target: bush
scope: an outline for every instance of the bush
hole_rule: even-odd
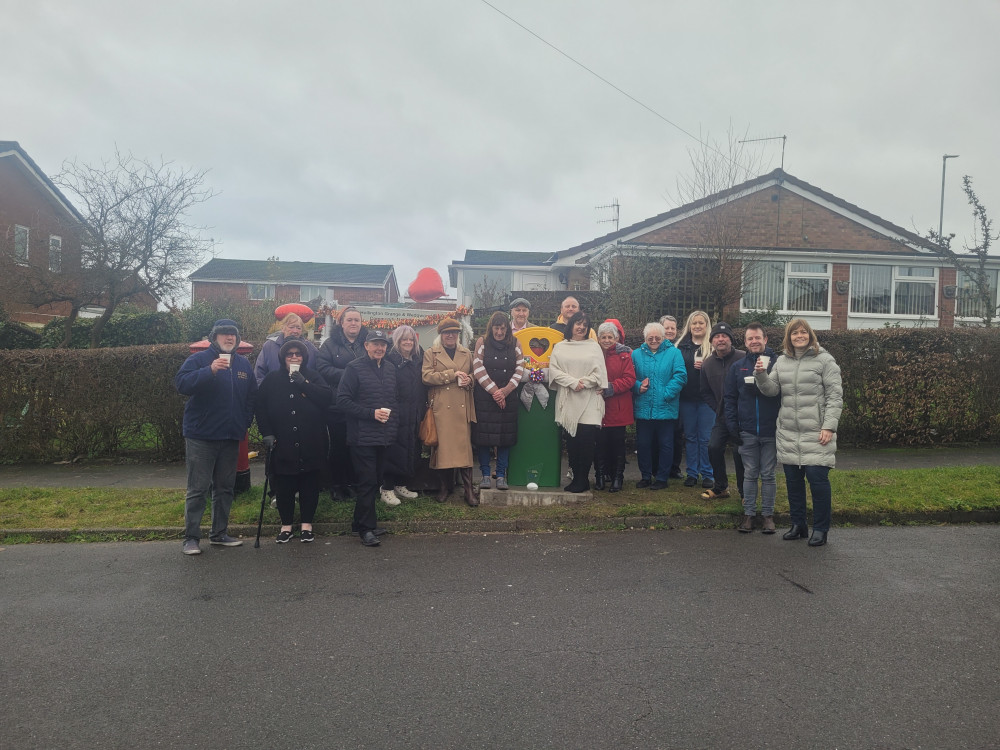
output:
[[[102,332],[101,347],[141,346],[145,345],[179,343],[183,342],[183,326],[177,316],[169,312],[147,311],[137,311],[126,308],[121,312],[114,313]],[[73,324],[70,343],[71,348],[89,348],[91,332],[96,321],[96,318],[78,318]],[[45,325],[42,332],[40,346],[44,348],[58,348],[62,342],[65,331],[65,318],[56,318]]]
[[[41,334],[30,327],[17,322],[9,321],[0,321],[0,349],[32,349],[40,346]]]
[[[260,351],[264,341],[275,324],[274,311],[276,302],[258,303],[247,300],[223,300],[216,302],[195,301],[189,308],[172,310],[172,314],[179,318],[184,342],[194,342],[206,338],[215,322],[221,319],[232,319],[238,324],[242,339],[252,343],[256,351]]]

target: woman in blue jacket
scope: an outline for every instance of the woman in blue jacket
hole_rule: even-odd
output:
[[[683,358],[680,353],[666,337],[663,325],[654,322],[646,325],[643,331],[644,343],[631,353],[637,380],[633,388],[636,425],[638,462],[642,479],[637,483],[636,488],[663,489],[667,487],[673,452],[673,436],[678,416],[680,392],[687,380],[687,374]],[[652,477],[653,451],[658,451],[659,463],[654,482]]]

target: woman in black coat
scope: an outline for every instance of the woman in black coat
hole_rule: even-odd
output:
[[[301,340],[289,339],[279,350],[280,369],[268,373],[260,384],[256,400],[256,419],[269,455],[271,480],[282,525],[276,541],[284,544],[291,539],[295,497],[298,492],[300,506],[301,542],[314,542],[312,524],[318,504],[321,474],[327,460],[328,444],[325,414],[333,399],[333,392],[317,371],[308,368],[309,351]]]
[[[508,490],[507,475],[510,448],[517,441],[518,403],[514,393],[523,375],[523,355],[517,340],[512,334],[509,319],[501,312],[496,312],[490,319],[486,334],[475,343],[473,362],[473,377],[476,382],[474,394],[477,421],[472,425],[472,443],[477,446],[482,476],[480,489],[491,489],[490,453],[492,448],[497,448],[497,489]]]
[[[400,499],[415,499],[419,495],[406,486],[415,476],[421,445],[418,435],[420,423],[425,413],[427,405],[426,387],[422,381],[423,350],[419,345],[417,332],[410,325],[401,325],[391,334],[392,349],[386,357],[387,362],[396,369],[396,382],[398,397],[399,426],[395,443],[388,448],[386,456],[386,467],[381,494],[383,501],[391,505],[398,504]]]

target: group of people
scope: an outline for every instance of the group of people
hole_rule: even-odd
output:
[[[334,500],[356,499],[352,527],[365,546],[378,546],[385,530],[376,525],[376,500],[394,506],[419,494],[410,489],[423,447],[418,432],[426,411],[433,415],[438,443],[430,448],[429,468],[437,472],[437,500],[447,501],[459,476],[465,503],[478,505],[472,468],[478,459],[481,490],[493,488],[494,462],[497,490],[508,490],[509,450],[517,441],[518,402],[515,392],[525,376],[524,355],[514,333],[529,326],[530,302],[520,297],[512,302],[509,316],[497,311],[470,350],[459,342],[461,323],[449,317],[438,323],[436,340],[424,351],[413,328],[403,324],[391,333],[365,327],[358,309],[345,307],[337,326],[319,349],[302,337],[303,320],[293,313],[282,320],[280,331],[265,342],[253,368],[236,350],[240,339],[236,322],[222,319],[213,326],[207,348],[187,358],[175,378],[177,390],[188,397],[184,417],[188,477],[183,552],[200,554],[200,527],[209,491],[212,495],[210,544],[235,547],[242,543],[228,534],[238,444],[255,417],[265,445],[268,475],[281,521],[278,544],[293,540],[295,500],[299,502],[300,542],[309,542],[325,472]],[[626,428],[634,423],[641,488],[664,489],[671,478],[681,478],[680,459],[686,446],[686,486],[702,485],[704,499],[729,498],[725,451],[731,445],[744,514],[737,530],[752,532],[760,496],[763,533],[774,533],[775,473],[777,460],[784,465],[792,523],[785,540],[807,537],[805,482],[810,484],[814,508],[812,546],[825,544],[830,520],[829,468],[833,468],[842,398],[839,368],[804,319],[794,319],[786,328],[781,356],[768,347],[764,327],[752,323],[745,331],[746,352],[737,349],[733,330],[723,321],[713,327],[706,312],[694,311],[679,332],[672,316],[645,325],[641,347],[628,349],[621,323],[611,318],[596,326],[574,297],[565,299],[554,327],[565,337],[552,348],[548,369],[549,387],[556,391],[554,415],[565,436],[572,479],[564,489],[576,493],[590,490],[590,468],[595,470],[595,490],[622,490],[626,458]]]

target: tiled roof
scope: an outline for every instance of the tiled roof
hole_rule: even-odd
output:
[[[17,141],[0,141],[0,154],[11,152],[18,154],[26,163],[39,181],[51,192],[58,202],[80,222],[85,223],[85,219],[61,191],[39,167]]]
[[[189,276],[190,280],[283,283],[299,283],[309,285],[358,285],[382,287],[386,280],[394,271],[393,265],[378,265],[323,263],[292,261],[264,261],[214,258]]]
[[[478,265],[517,265],[542,264],[553,255],[549,252],[530,252],[508,251],[478,250],[467,249],[464,261],[454,261],[454,263],[460,263]]]

